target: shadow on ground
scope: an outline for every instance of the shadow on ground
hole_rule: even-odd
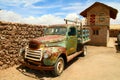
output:
[[[35,70],[25,67],[21,65],[16,68],[19,72],[20,72],[26,76],[34,78],[38,80],[46,80],[43,78],[54,78],[54,77],[51,71],[45,71]],[[66,65],[64,70],[68,68],[70,66],[82,56],[80,55],[78,56],[72,60],[68,63],[66,64],[68,65]]]
[[[120,45],[118,45],[118,41],[115,41],[115,43],[116,53],[120,53]]]
[[[116,45],[115,44],[116,52],[119,53],[120,53],[120,46]]]
[[[45,71],[35,70],[25,67],[21,65],[16,68],[19,72],[20,72],[26,76],[40,80],[45,80],[44,77],[50,78],[55,77],[49,72],[51,71]]]

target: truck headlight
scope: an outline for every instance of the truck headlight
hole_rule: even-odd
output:
[[[44,58],[46,59],[50,57],[51,57],[52,53],[51,55],[51,52],[45,51],[44,54]]]
[[[45,48],[45,44],[41,44],[40,47],[41,48]]]

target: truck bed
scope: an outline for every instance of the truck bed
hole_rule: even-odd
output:
[[[78,30],[78,43],[84,44],[90,41],[90,32],[88,28],[84,28],[80,30]]]

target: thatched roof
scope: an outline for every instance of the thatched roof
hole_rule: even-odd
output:
[[[114,19],[116,18],[118,11],[118,10],[113,8],[109,6],[99,2],[95,2],[95,3],[80,13],[80,15],[83,15],[81,16],[86,17],[87,16],[87,12],[92,8],[99,5],[104,6],[109,9],[110,13],[110,17]]]
[[[110,26],[110,30],[120,30],[120,24],[113,24],[111,25]]]

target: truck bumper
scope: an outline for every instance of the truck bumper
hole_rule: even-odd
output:
[[[23,60],[18,60],[22,65],[27,67],[31,69],[40,70],[54,70],[54,66],[45,66],[37,65],[39,66],[32,65],[28,63]]]

